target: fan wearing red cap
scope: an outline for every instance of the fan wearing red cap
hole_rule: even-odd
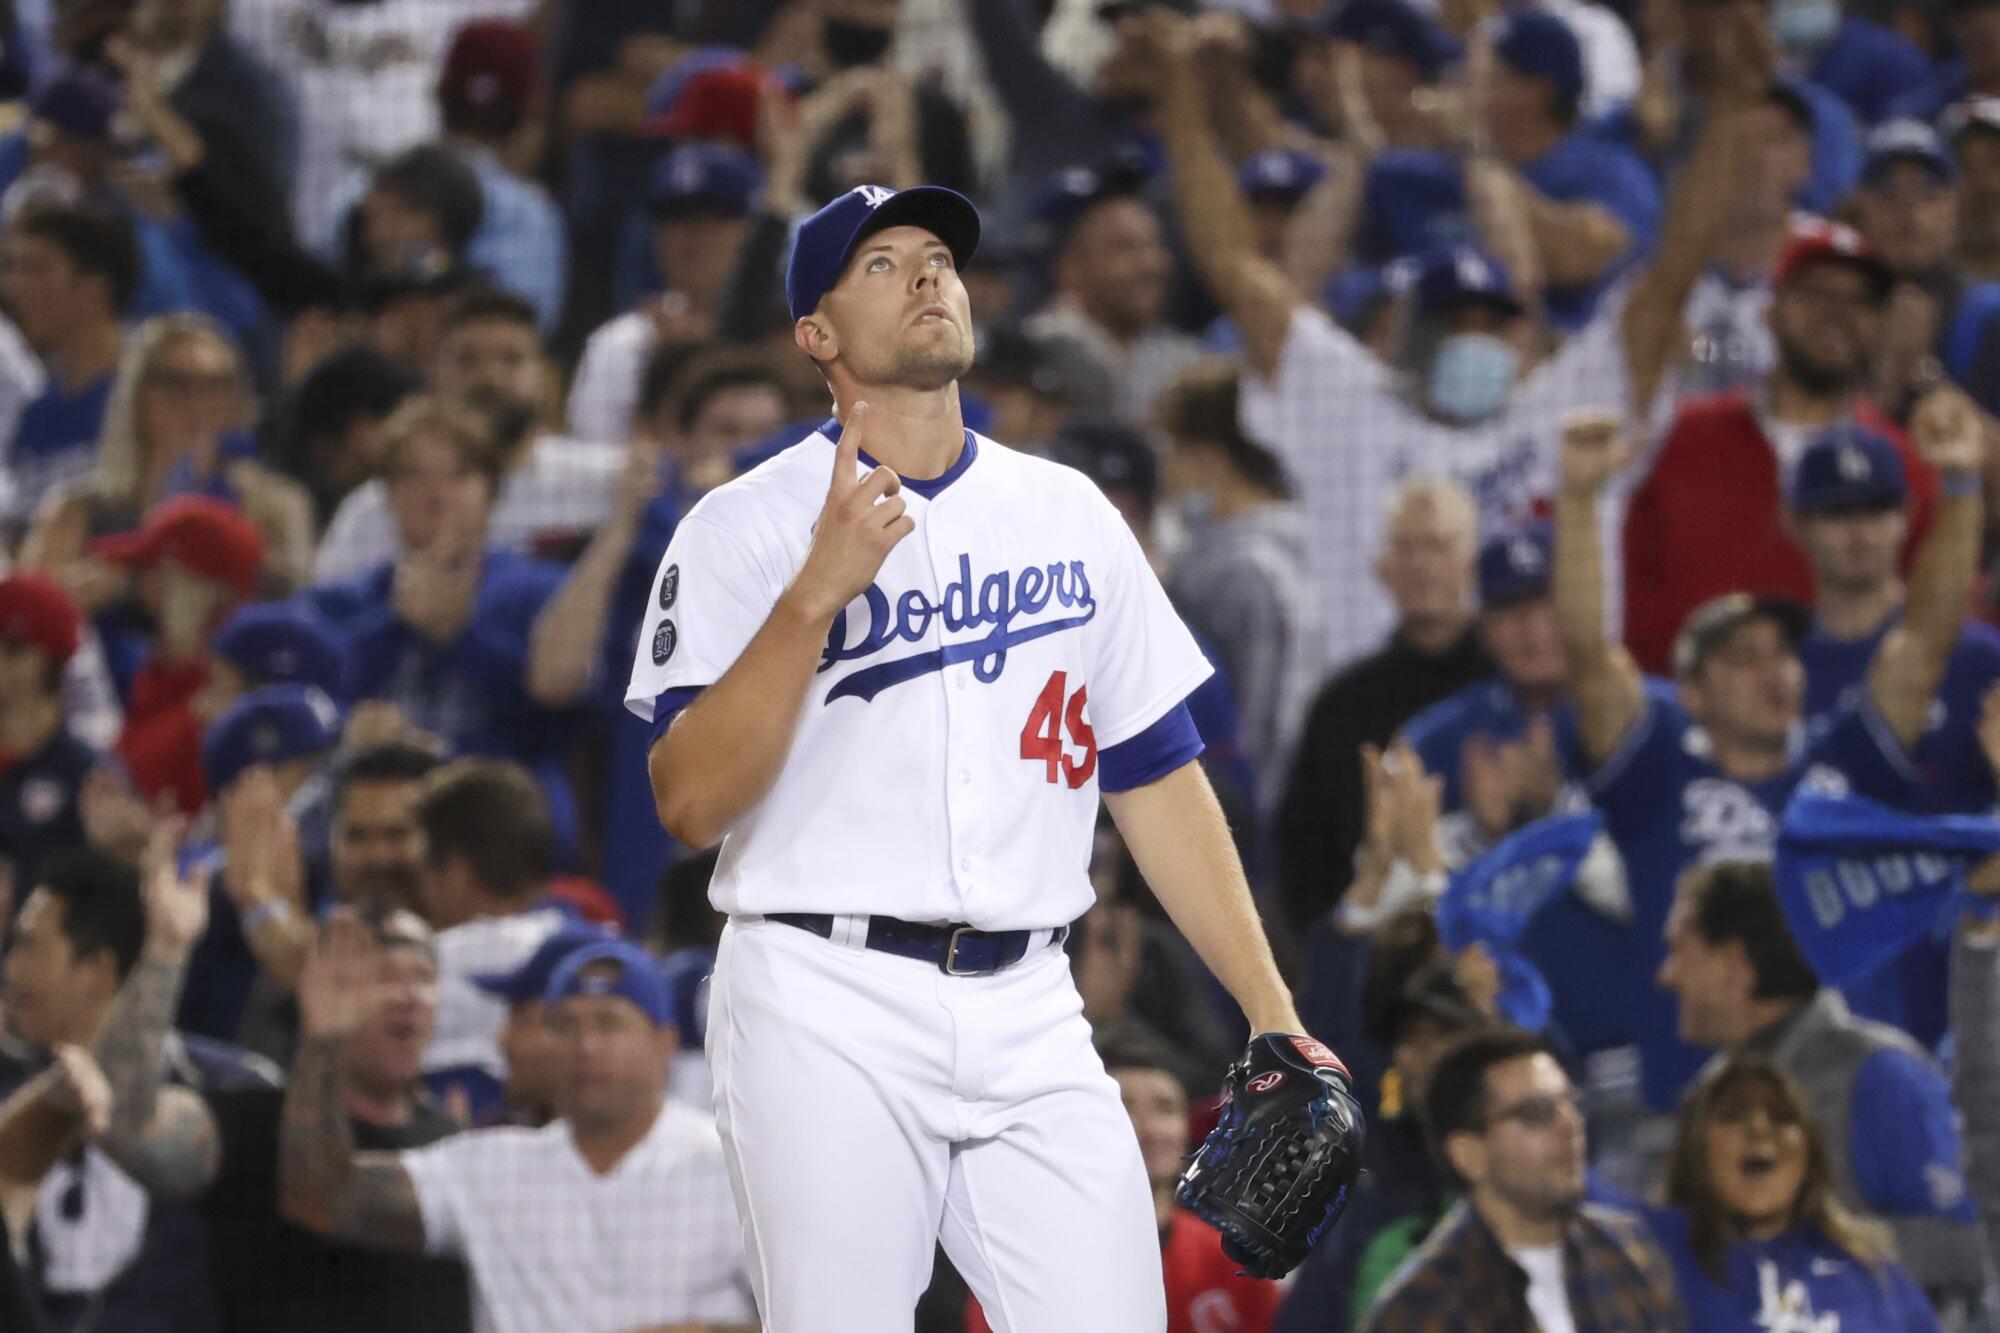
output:
[[[1911,553],[1928,526],[1938,495],[1936,475],[1867,395],[1876,350],[1883,337],[1892,273],[1854,229],[1821,218],[1797,222],[1773,269],[1768,323],[1776,346],[1776,364],[1754,389],[1692,400],[1682,406],[1629,506],[1624,527],[1626,642],[1644,670],[1667,671],[1674,637],[1693,608],[1723,593],[1749,591],[1811,604],[1814,584],[1808,562],[1783,521],[1785,489],[1798,458],[1815,432],[1843,421],[1857,423],[1887,438],[1898,450],[1910,482]]]
[[[12,912],[6,885],[32,885],[36,867],[51,853],[81,844],[84,835],[78,812],[80,787],[99,756],[65,727],[64,670],[81,643],[82,621],[79,609],[59,585],[41,575],[17,572],[0,578],[0,936]]]
[[[116,746],[140,792],[150,798],[169,793],[183,813],[197,814],[206,802],[208,790],[197,758],[201,725],[192,704],[206,681],[208,642],[234,608],[255,595],[264,561],[264,544],[256,528],[231,505],[207,496],[184,496],[156,506],[137,530],[90,543],[93,555],[137,574],[140,599],[150,612],[155,628],[130,690],[124,727]]]

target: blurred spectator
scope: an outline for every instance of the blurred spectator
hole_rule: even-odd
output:
[[[22,562],[51,572],[92,615],[124,600],[130,590],[128,582],[93,556],[92,538],[128,548],[165,501],[201,499],[255,535],[259,547],[243,588],[289,589],[303,582],[311,563],[313,529],[310,502],[302,487],[247,454],[242,433],[253,413],[251,389],[239,348],[218,325],[198,315],[169,315],[146,321],[128,339],[109,396],[89,473],[50,492],[22,546]]]
[[[1262,791],[1266,809],[1275,807],[1311,693],[1317,681],[1320,637],[1306,583],[1303,535],[1283,469],[1270,452],[1244,434],[1238,422],[1238,372],[1226,364],[1204,363],[1187,368],[1168,383],[1158,406],[1158,424],[1168,440],[1164,491],[1189,526],[1189,542],[1176,556],[1165,583],[1182,615],[1221,653],[1234,686],[1242,721],[1242,749],[1253,770],[1266,778]]]
[[[19,902],[13,896],[33,885],[39,866],[52,855],[84,844],[79,804],[82,785],[99,756],[69,729],[65,716],[63,684],[65,668],[79,648],[83,623],[76,607],[58,585],[36,574],[16,573],[0,577],[0,942]]]
[[[1672,1005],[1644,981],[1662,962],[1661,937],[1679,874],[1688,866],[1722,855],[1769,855],[1778,812],[1801,783],[1832,784],[1894,804],[1907,803],[1919,778],[1907,755],[1921,736],[1960,628],[1976,565],[1981,508],[1976,486],[1963,487],[1984,453],[1978,413],[1962,396],[1942,391],[1917,419],[1919,450],[1957,486],[1928,539],[1904,632],[1886,639],[1869,670],[1867,694],[1808,746],[1793,750],[1804,688],[1796,647],[1805,616],[1792,604],[1731,593],[1696,608],[1682,628],[1673,653],[1678,699],[1647,687],[1631,656],[1607,634],[1597,522],[1598,495],[1625,462],[1616,421],[1582,419],[1565,426],[1556,530],[1556,609],[1570,671],[1586,789],[1625,859],[1629,877],[1628,961],[1615,961],[1616,939],[1588,960],[1588,989],[1562,1012],[1592,1017],[1595,1030],[1569,1032],[1583,1050],[1637,1041],[1646,1100],[1658,1111],[1670,1106],[1696,1067],[1696,1052],[1675,1042]],[[1689,744],[1698,727],[1705,744]]]
[[[112,1119],[99,1143],[67,1157],[44,1177],[35,1207],[35,1272],[45,1316],[53,1329],[105,1328],[205,1333],[218,1327],[201,1216],[184,1198],[191,1168],[213,1157],[214,1139],[204,1132],[200,1095],[232,1088],[277,1087],[276,1070],[233,1048],[166,1029],[180,955],[200,931],[201,886],[175,873],[171,827],[149,847],[144,901],[139,873],[96,852],[71,852],[48,862],[23,907],[5,966],[10,1031],[34,1053],[62,1044],[94,1045],[113,1088],[150,1087],[149,1097],[114,1097]],[[33,1073],[40,1055],[9,1054],[0,1070],[0,1090],[9,1091]]]
[[[1579,1333],[1632,1329],[1669,1333],[1685,1326],[1669,1262],[1635,1217],[1585,1201],[1585,1125],[1570,1080],[1541,1038],[1499,1028],[1462,1037],[1438,1058],[1423,1102],[1426,1126],[1436,1151],[1466,1194],[1380,1294],[1364,1325],[1372,1333],[1391,1333],[1453,1325],[1496,1330],[1574,1329]]]
[[[334,900],[365,911],[380,913],[398,909],[422,911],[423,831],[417,815],[424,783],[439,762],[431,751],[406,741],[387,741],[356,751],[345,759],[336,780],[329,866]]]
[[[1952,1091],[1963,1120],[1966,1180],[1983,1220],[1988,1247],[1988,1275],[2000,1272],[2000,919],[1965,913],[1954,934],[1950,964],[1950,1026],[1956,1041]],[[1996,772],[2000,772],[2000,696],[1989,694],[1979,725],[1982,746]],[[1967,887],[1991,901],[2000,893],[2000,875],[1990,860],[1966,879]]]
[[[382,470],[382,425],[402,400],[419,387],[420,381],[376,350],[364,346],[344,349],[318,362],[290,395],[281,414],[280,438],[274,442],[273,462],[306,488],[311,498],[316,528],[330,520],[343,498]]]
[[[256,603],[241,608],[222,623],[209,644],[210,653],[202,688],[193,707],[204,724],[213,722],[227,706],[249,691],[268,685],[291,684],[316,687],[336,703],[345,699],[348,691],[345,647],[332,626],[307,605],[295,601]]]
[[[615,1333],[681,1323],[743,1333],[757,1325],[721,1144],[708,1117],[664,1101],[665,1069],[675,1046],[675,1013],[659,966],[637,945],[610,941],[573,952],[552,977],[546,996],[558,1044],[560,1120],[540,1130],[482,1129],[402,1152],[359,1151],[336,1099],[345,1084],[337,1068],[338,1049],[383,1003],[373,942],[358,921],[336,916],[301,985],[305,1040],[287,1098],[280,1145],[280,1200],[285,1213],[324,1234],[384,1248],[462,1257],[470,1270],[481,1329],[534,1333],[551,1326]]]
[[[1053,290],[1045,308],[1025,322],[1027,332],[1041,336],[1064,336],[1082,344],[1112,382],[1112,411],[1129,422],[1144,422],[1165,383],[1202,353],[1196,340],[1165,322],[1176,268],[1160,219],[1139,191],[1139,180],[1118,169],[1071,168],[1051,183],[1042,210],[1052,232],[1048,261]]]
[[[1111,383],[1083,346],[1059,335],[1032,334],[1011,323],[986,328],[977,340],[977,361],[962,384],[968,400],[975,397],[986,406],[990,419],[980,432],[1026,451],[1046,450],[1065,417],[1075,411],[1102,413],[1110,407]]]
[[[347,634],[353,697],[392,702],[410,724],[441,739],[452,752],[514,756],[533,766],[549,792],[565,846],[573,843],[578,819],[568,779],[558,759],[568,740],[560,717],[539,705],[532,695],[534,627],[565,579],[562,567],[502,549],[488,539],[499,466],[484,418],[424,396],[407,401],[385,427],[387,478],[384,505],[393,515],[393,563],[311,590],[306,597]],[[348,504],[369,496],[364,488]]]
[[[1289,469],[1308,519],[1310,570],[1320,593],[1330,663],[1348,662],[1386,628],[1390,607],[1369,591],[1362,572],[1379,547],[1384,501],[1401,475],[1437,471],[1465,483],[1488,523],[1523,518],[1552,487],[1556,423],[1591,402],[1612,401],[1621,411],[1643,419],[1669,357],[1683,339],[1679,312],[1719,233],[1738,141],[1732,115],[1751,99],[1739,94],[1709,121],[1710,130],[1677,184],[1659,255],[1547,360],[1528,369],[1541,335],[1502,263],[1472,247],[1441,252],[1428,262],[1417,285],[1416,320],[1396,366],[1379,361],[1254,251],[1248,217],[1207,127],[1191,61],[1172,25],[1162,25],[1158,44],[1167,75],[1167,138],[1179,218],[1201,277],[1244,333],[1247,367],[1242,406],[1247,432],[1273,450]],[[1524,95],[1539,92],[1539,80],[1522,78]]]
[[[1881,342],[1875,353],[1873,399],[1897,420],[1904,420],[1940,366],[1989,413],[2000,410],[2000,285],[1970,282],[1955,269],[1960,209],[1956,162],[1936,131],[1920,121],[1902,120],[1885,123],[1870,134],[1861,186],[1849,205],[1857,230],[1894,276]]]
[[[1636,153],[1580,128],[1584,80],[1583,50],[1569,22],[1540,6],[1526,5],[1502,11],[1473,41],[1491,45],[1490,86],[1471,90],[1457,134],[1471,141],[1469,163],[1432,151],[1379,154],[1370,166],[1357,247],[1363,260],[1381,262],[1477,239],[1498,250],[1507,248],[1493,202],[1498,192],[1512,195],[1526,229],[1550,324],[1567,333],[1583,328],[1612,277],[1654,248],[1662,214],[1658,186]]]
[[[1967,278],[1988,282],[2000,280],[2000,98],[1981,97],[1962,104],[1947,114],[1944,123],[1960,171],[1957,264]],[[2000,20],[2000,4],[1988,11]]]
[[[1721,860],[1683,875],[1665,929],[1667,952],[1658,981],[1676,995],[1682,1037],[1709,1048],[1768,1061],[1799,1081],[1831,1160],[1830,1186],[1841,1204],[1888,1221],[1896,1232],[1897,1249],[1920,1286],[1961,1296],[1979,1291],[1983,1283],[1976,1214],[1966,1193],[1960,1133],[1943,1073],[1904,1032],[1853,1016],[1836,992],[1821,987],[1788,931],[1768,864]]]
[[[50,1065],[0,1102],[0,1316],[6,1328],[24,1333],[47,1333],[37,1290],[23,1267],[26,1247],[15,1247],[11,1235],[25,1232],[32,1219],[35,1189],[79,1134],[90,1138],[102,1133],[110,1116],[110,1091],[89,1050],[67,1043],[54,1049]]]
[[[153,624],[127,690],[124,725],[116,746],[138,791],[150,801],[169,795],[182,813],[192,816],[204,807],[209,792],[200,765],[201,720],[193,709],[205,681],[210,641],[231,610],[254,596],[265,549],[256,530],[229,505],[205,496],[189,495],[158,505],[138,529],[92,542],[92,555],[113,567],[139,571],[141,599]]]
[[[1889,106],[1888,115],[1934,120],[1955,102],[2000,95],[2000,5],[1990,0],[1953,0],[1943,7],[1950,56],[1932,63],[1924,81],[1917,87],[1898,96]]]
[[[445,146],[428,143],[406,149],[375,167],[353,210],[341,216],[339,230],[331,240],[331,251],[361,283],[389,283],[415,275],[442,274],[465,266],[468,250],[485,217],[485,198],[475,171]]]
[[[1297,62],[1327,62],[1301,85],[1298,64],[1294,69],[1294,87],[1305,93],[1323,127],[1330,130],[1350,121],[1350,133],[1365,140],[1376,137],[1382,147],[1419,149],[1434,146],[1438,127],[1421,110],[1425,98],[1464,57],[1466,46],[1445,27],[1435,13],[1403,0],[1363,0],[1334,6],[1302,30]],[[1330,39],[1333,49],[1322,52],[1316,38]]]
[[[741,246],[763,177],[756,159],[739,149],[719,144],[686,144],[667,153],[654,168],[647,203],[652,222],[653,260],[664,289],[594,331],[585,345],[568,398],[568,427],[577,438],[615,444],[629,438],[645,368],[656,345],[715,336],[724,290]]]
[[[1901,34],[1852,14],[1844,14],[1838,0],[1783,0],[1770,6],[1770,32],[1780,57],[1791,70],[1842,97],[1865,125],[1882,121],[1899,99],[1917,92],[1930,78],[1929,63],[1922,52]]]
[[[494,1122],[538,1129],[556,1119],[560,1079],[559,1044],[543,999],[550,980],[564,959],[581,947],[607,939],[605,930],[579,922],[567,922],[547,937],[514,969],[472,976],[473,985],[506,1005],[506,1018],[499,1037],[499,1048],[506,1065],[506,1074]]]
[[[582,442],[542,432],[540,422],[548,406],[550,372],[531,309],[516,298],[492,293],[467,295],[450,311],[431,384],[439,399],[457,409],[470,409],[490,417],[499,452],[499,474],[491,502],[490,544],[499,551],[558,557],[574,554],[606,517],[623,455],[616,443]],[[327,529],[314,566],[314,579],[323,582],[348,577],[395,558],[403,547],[386,481],[377,477],[346,496]]]
[[[1188,1097],[1172,1067],[1171,1052],[1141,1032],[1109,1035],[1098,1042],[1105,1069],[1118,1083],[1125,1108],[1139,1139],[1159,1228],[1166,1285],[1168,1330],[1178,1333],[1220,1327],[1243,1333],[1267,1333],[1282,1289],[1276,1284],[1247,1278],[1223,1252],[1220,1234],[1200,1218],[1176,1205],[1174,1194],[1189,1141]],[[990,1333],[990,1325],[975,1300],[967,1303],[966,1333]]]
[[[1666,1193],[1672,1208],[1647,1211],[1654,1233],[1672,1260],[1691,1327],[1716,1329],[1796,1322],[1816,1327],[1829,1316],[1844,1325],[1890,1333],[1932,1333],[1942,1327],[1924,1295],[1895,1261],[1887,1231],[1854,1216],[1835,1198],[1828,1149],[1802,1088],[1779,1069],[1753,1060],[1732,1060],[1707,1074],[1683,1101]]]
[[[40,205],[15,214],[0,233],[0,295],[46,373],[46,385],[21,409],[6,446],[5,461],[16,485],[8,518],[12,524],[25,523],[51,491],[90,472],[119,362],[123,335],[120,323],[136,289],[140,262],[129,224],[114,214],[89,207]]]
[[[1824,427],[1850,420],[1889,437],[1903,454],[1912,492],[1912,534],[1920,538],[1935,502],[1936,480],[1902,435],[1864,396],[1873,354],[1881,344],[1892,276],[1879,257],[1852,229],[1815,220],[1800,224],[1775,268],[1769,319],[1776,346],[1776,366],[1755,393],[1737,392],[1683,405],[1626,509],[1623,539],[1626,642],[1642,668],[1665,670],[1675,635],[1693,607],[1724,592],[1747,591],[1809,602],[1813,587],[1806,560],[1780,520],[1784,487],[1809,439]]]
[[[1493,666],[1475,631],[1471,606],[1477,519],[1469,496],[1453,482],[1420,478],[1404,483],[1391,500],[1374,569],[1397,612],[1397,626],[1383,647],[1338,671],[1317,693],[1307,713],[1276,825],[1280,884],[1291,921],[1302,933],[1334,904],[1353,873],[1353,856],[1363,837],[1361,746],[1386,744],[1397,728],[1427,707],[1488,676]]]
[[[1746,388],[1762,381],[1777,362],[1768,313],[1771,297],[1771,274],[1791,236],[1791,217],[1812,174],[1814,115],[1811,105],[1791,84],[1774,84],[1762,100],[1744,109],[1741,121],[1749,162],[1731,196],[1728,224],[1716,248],[1715,261],[1698,276],[1683,313],[1691,337],[1685,363],[1674,368],[1671,386],[1677,397],[1694,397]]]
[[[516,968],[563,925],[569,914],[546,896],[553,869],[554,834],[539,790],[519,766],[488,760],[458,760],[430,775],[416,812],[425,840],[421,897],[425,916],[436,929],[440,984],[438,1024],[422,1061],[427,1084],[440,1096],[454,1089],[475,1115],[483,1116],[496,1107],[507,1067],[498,1042],[507,1017],[504,1003],[476,986],[476,977]]]

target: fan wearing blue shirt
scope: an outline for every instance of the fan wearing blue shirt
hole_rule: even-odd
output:
[[[1536,8],[1521,8],[1501,17],[1492,37],[1493,75],[1480,133],[1491,141],[1492,158],[1475,153],[1474,162],[1496,162],[1519,177],[1530,235],[1544,277],[1547,317],[1560,330],[1573,331],[1587,322],[1600,295],[1617,276],[1651,250],[1661,225],[1662,202],[1658,184],[1641,159],[1627,148],[1579,130],[1578,119],[1585,78],[1581,48],[1571,28],[1559,18]],[[1463,164],[1441,153],[1408,151],[1382,154],[1371,167],[1365,191],[1360,255],[1375,262],[1466,238],[1472,231]]]
[[[303,594],[347,639],[352,698],[393,702],[412,725],[440,738],[453,753],[515,758],[529,767],[541,782],[563,847],[573,845],[578,817],[574,794],[561,762],[567,743],[563,716],[537,702],[529,688],[539,619],[565,578],[563,566],[486,547],[487,524],[500,477],[500,451],[484,418],[421,396],[405,403],[383,428],[387,497],[401,553],[397,560],[346,581],[320,585]]]
[[[1934,121],[1961,100],[2000,95],[2000,0],[1947,0],[1943,7],[1953,57],[1932,64],[1924,81],[1891,102],[1887,115]]]
[[[1815,83],[1840,95],[1866,125],[1884,120],[1894,103],[1930,82],[1931,62],[1911,41],[1891,29],[1842,12],[1841,0],[1774,0],[1770,7],[1771,32],[1782,59]]]
[[[1642,1057],[1642,1087],[1651,1106],[1666,1109],[1698,1065],[1699,1052],[1677,1041],[1674,1005],[1647,982],[1661,963],[1663,930],[1677,880],[1687,867],[1725,855],[1769,856],[1779,810],[1802,782],[1843,788],[1894,804],[1909,802],[1920,776],[1908,754],[1921,735],[1959,633],[1961,614],[1976,574],[1983,509],[1975,480],[1985,452],[1979,413],[1961,394],[1941,389],[1913,422],[1918,450],[1957,490],[1943,502],[1919,558],[1910,616],[1876,653],[1865,694],[1808,746],[1798,745],[1805,682],[1795,646],[1805,627],[1804,614],[1790,604],[1727,593],[1693,610],[1672,649],[1677,700],[1649,694],[1639,668],[1606,626],[1597,510],[1599,492],[1625,462],[1615,418],[1573,420],[1563,431],[1556,524],[1556,607],[1571,676],[1585,786],[1626,862],[1632,907],[1627,995],[1622,996]]]

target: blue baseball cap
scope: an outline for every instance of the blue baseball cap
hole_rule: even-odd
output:
[[[254,686],[288,683],[316,686],[334,699],[345,698],[346,650],[333,628],[316,610],[297,602],[270,602],[247,605],[230,616],[210,642],[210,651],[238,667]]]
[[[575,950],[612,938],[604,928],[573,918],[567,920],[516,967],[510,970],[475,974],[470,978],[476,987],[511,1004],[544,996],[559,965]]]
[[[1440,250],[1426,258],[1416,283],[1418,312],[1428,316],[1444,315],[1468,303],[1483,303],[1510,315],[1520,315],[1523,310],[1505,266],[1491,253],[1476,245],[1464,244]]]
[[[1956,178],[1956,165],[1954,157],[1937,130],[1924,121],[1912,118],[1900,118],[1885,122],[1871,131],[1865,141],[1865,157],[1861,180],[1866,185],[1873,184],[1879,172],[1893,163],[1907,161],[1926,167],[1942,183],[1949,183]]]
[[[1483,609],[1498,609],[1546,595],[1551,588],[1553,543],[1551,525],[1540,520],[1506,528],[1489,536],[1480,548],[1477,568],[1479,600]]]
[[[814,312],[826,292],[836,285],[855,249],[869,236],[893,226],[912,225],[931,231],[947,246],[958,269],[964,269],[977,250],[982,225],[975,207],[964,195],[940,186],[921,186],[898,191],[880,185],[864,185],[845,192],[807,218],[799,228],[785,278],[788,307],[795,322]]]
[[[647,198],[648,210],[657,220],[691,216],[721,216],[735,218],[747,216],[764,177],[758,159],[738,148],[722,144],[705,143],[684,145],[669,152],[656,163],[651,176]]]
[[[1400,57],[1416,66],[1424,82],[1432,82],[1464,55],[1464,44],[1424,12],[1405,0],[1349,0],[1331,11],[1318,25],[1319,31],[1334,39],[1352,42],[1382,54]]]
[[[1573,100],[1581,96],[1584,85],[1584,68],[1580,44],[1569,24],[1552,14],[1535,8],[1514,8],[1501,19],[1493,43],[1494,54],[1521,74],[1549,80],[1563,97]]]
[[[120,95],[116,86],[90,73],[79,71],[66,71],[51,80],[29,98],[28,111],[32,118],[45,122],[67,137],[92,143],[109,141],[120,106]]]
[[[1238,174],[1239,188],[1246,197],[1295,204],[1319,184],[1325,174],[1325,164],[1316,155],[1295,149],[1272,148],[1258,152],[1245,161]]]
[[[1809,441],[1794,467],[1789,499],[1793,512],[1808,513],[1833,509],[1900,508],[1908,497],[1907,477],[1899,451],[1886,436],[1853,422],[1843,422],[1819,432]]]
[[[542,998],[549,1006],[574,996],[597,995],[618,996],[637,1006],[656,1026],[677,1026],[673,987],[661,966],[647,950],[633,941],[613,938],[575,948],[562,959],[550,977]],[[597,964],[615,964],[615,973],[586,974]]]
[[[202,742],[201,764],[211,790],[223,791],[251,766],[277,763],[334,750],[340,738],[340,710],[325,691],[313,685],[292,683],[265,686],[239,697],[208,727]]]
[[[1034,242],[1039,249],[1050,250],[1092,206],[1103,200],[1139,195],[1150,176],[1143,163],[1129,157],[1116,157],[1101,166],[1073,166],[1056,171],[1045,180],[1031,207],[1030,216],[1039,233]]]
[[[642,116],[649,122],[665,119],[694,77],[711,72],[742,68],[749,64],[749,54],[742,49],[724,45],[711,45],[693,49],[675,61],[654,78],[644,97]]]

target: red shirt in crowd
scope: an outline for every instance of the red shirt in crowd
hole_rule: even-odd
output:
[[[1645,479],[1633,496],[1623,525],[1625,641],[1642,669],[1668,675],[1673,642],[1687,614],[1710,598],[1735,591],[1784,596],[1808,607],[1815,601],[1813,578],[1805,556],[1786,530],[1786,506],[1779,459],[1747,394],[1739,392],[1694,400],[1681,408]],[[1906,561],[1929,523],[1937,501],[1936,474],[1918,459],[1908,437],[1871,405],[1857,398],[1852,419],[1896,443],[1910,481],[1911,536]]]
[[[190,663],[166,664],[149,657],[135,674],[122,730],[115,748],[125,763],[137,791],[150,802],[163,793],[170,794],[177,809],[190,818],[200,812],[209,798],[200,758],[202,727],[191,706],[206,680],[206,661],[200,658]]]
[[[1278,1283],[1239,1275],[1239,1264],[1223,1253],[1220,1234],[1191,1213],[1176,1210],[1164,1234],[1162,1243],[1168,1318],[1167,1333],[1267,1333],[1280,1302],[1282,1290]],[[967,1302],[966,1333],[992,1333],[975,1297]]]

